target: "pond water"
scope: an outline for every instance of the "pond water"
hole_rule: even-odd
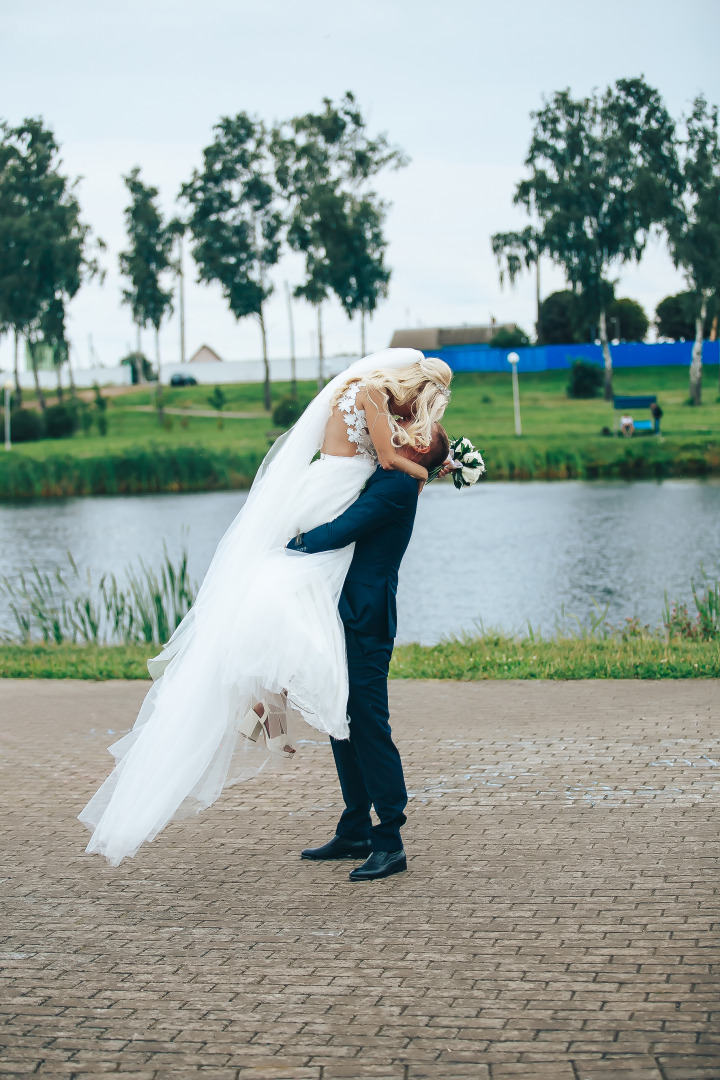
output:
[[[596,610],[595,603],[608,608],[608,619],[615,623],[632,614],[654,625],[661,617],[665,589],[671,598],[691,599],[690,581],[704,567],[711,575],[720,572],[720,483],[687,480],[655,482],[492,483],[461,492],[446,484],[430,485],[421,496],[414,536],[402,567],[399,597],[399,640],[429,643],[473,629],[482,621],[485,627],[522,632],[528,625],[552,631],[562,608],[586,622]],[[75,498],[0,504],[0,548],[3,574],[12,574],[35,563],[48,571],[62,563],[70,550],[80,568],[119,575],[141,556],[149,564],[161,563],[164,541],[173,556],[187,546],[192,578],[201,579],[222,534],[244,502],[244,493],[226,492],[155,496]],[[12,626],[11,614],[0,599],[0,627]]]

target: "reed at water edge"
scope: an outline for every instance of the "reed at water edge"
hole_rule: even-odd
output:
[[[0,498],[56,497],[78,495],[160,493],[248,489],[260,465],[264,451],[247,452],[191,446],[150,446],[133,447],[118,453],[84,457],[60,453],[40,458],[12,453],[0,457]],[[720,439],[691,437],[667,439],[563,438],[494,438],[486,440],[475,437],[488,466],[487,481],[519,480],[610,479],[648,479],[720,476]]]
[[[196,588],[189,578],[187,551],[173,561],[166,549],[161,567],[155,571],[142,563],[128,570],[122,586],[112,573],[96,579],[81,572],[70,554],[66,566],[47,574],[34,566],[28,574],[0,578],[0,589],[16,625],[0,635],[0,677],[147,678],[146,662],[170,636],[194,602]],[[693,605],[666,599],[662,620],[655,628],[630,618],[615,627],[606,621],[607,610],[598,609],[595,617],[585,622],[562,611],[554,632],[543,636],[530,627],[520,636],[479,629],[477,634],[460,636],[432,646],[410,645],[396,647],[390,674],[396,678],[443,678],[467,680],[509,678],[679,678],[720,676],[720,582],[703,573],[699,583],[693,583]]]

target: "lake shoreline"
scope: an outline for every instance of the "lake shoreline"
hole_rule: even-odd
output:
[[[197,446],[166,447],[150,445],[134,447],[120,453],[84,456],[61,452],[38,459],[18,451],[9,451],[0,460],[0,501],[34,498],[50,499],[67,496],[169,494],[249,490],[264,455],[257,452],[240,453]],[[556,439],[527,438],[494,440],[481,447],[489,470],[484,482],[524,481],[696,479],[720,477],[720,438],[709,436],[636,439],[596,438],[566,442]]]
[[[720,642],[641,637],[628,640],[568,637],[551,640],[489,636],[428,646],[413,644],[396,646],[390,670],[390,679],[420,679],[457,681],[512,680],[704,679],[720,677]],[[147,659],[159,651],[159,645],[104,646],[42,644],[0,646],[0,678],[39,678],[92,680],[148,680]]]

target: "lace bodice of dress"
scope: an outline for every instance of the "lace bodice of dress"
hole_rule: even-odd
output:
[[[357,395],[364,386],[364,382],[352,382],[338,400],[337,406],[343,415],[344,421],[347,427],[347,435],[348,441],[356,445],[356,454],[377,462],[377,454],[369,433],[365,410],[357,407],[356,402]]]

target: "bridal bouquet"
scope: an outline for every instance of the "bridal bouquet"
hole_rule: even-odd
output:
[[[455,440],[451,440],[449,456],[453,463],[452,479],[455,486],[458,490],[474,485],[486,470],[486,466],[480,453],[465,436]],[[433,471],[428,478],[428,482],[435,479],[444,466],[441,466]]]

